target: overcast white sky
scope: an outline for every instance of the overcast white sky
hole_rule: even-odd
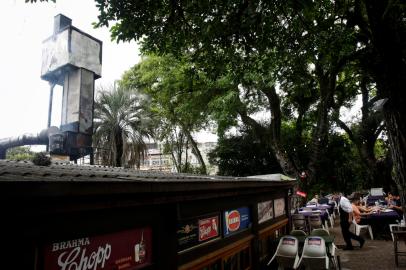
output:
[[[72,24],[78,28],[102,41],[103,41],[103,55],[102,78],[96,81],[96,85],[112,85],[114,81],[120,78],[121,74],[139,61],[139,52],[136,43],[118,43],[110,41],[110,34],[108,28],[94,29],[91,23],[97,21],[98,11],[93,0],[57,0],[57,3],[39,3],[34,4],[24,3],[24,0],[0,0],[0,34],[1,38],[0,45],[0,138],[20,135],[24,133],[36,133],[45,128],[47,124],[49,93],[49,84],[45,81],[41,80],[40,76],[42,53],[42,41],[52,35],[53,29],[53,19],[55,15],[61,13],[72,19]],[[57,98],[58,88],[54,94]]]

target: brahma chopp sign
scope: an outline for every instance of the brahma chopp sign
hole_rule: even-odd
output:
[[[152,232],[150,228],[142,228],[119,232],[111,234],[91,237],[83,237],[81,238],[55,242],[45,245],[44,250],[44,270],[105,270],[115,270],[119,269],[126,270],[130,270],[139,269],[151,263],[152,253],[151,245],[152,241]]]
[[[223,232],[224,236],[228,236],[236,233],[247,228],[251,225],[250,210],[248,207],[243,207],[239,208],[226,211],[223,212],[223,224],[224,228]]]

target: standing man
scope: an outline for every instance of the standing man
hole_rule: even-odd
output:
[[[340,205],[339,209],[340,213],[340,224],[342,232],[343,237],[346,243],[346,248],[345,246],[344,250],[354,250],[351,240],[352,239],[359,241],[360,245],[360,248],[362,248],[364,244],[365,240],[362,238],[356,235],[350,231],[350,226],[352,222],[353,216],[353,210],[351,202],[345,197],[341,196],[339,203]]]

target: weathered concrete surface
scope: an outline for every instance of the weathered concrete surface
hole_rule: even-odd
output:
[[[385,240],[371,240],[368,234],[364,230],[360,233],[366,240],[365,244],[362,249],[358,248],[359,244],[357,241],[353,241],[354,249],[350,251],[339,249],[337,254],[340,256],[341,268],[344,270],[359,270],[380,269],[384,270],[389,269],[406,269],[406,256],[399,257],[399,267],[395,266],[393,241],[391,239]],[[344,246],[345,243],[342,237],[341,230],[338,219],[337,218],[334,228],[329,230],[331,234],[335,235],[335,244],[339,246]],[[406,246],[403,241],[399,246],[401,250],[406,251]]]

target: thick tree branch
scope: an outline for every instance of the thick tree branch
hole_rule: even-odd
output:
[[[355,143],[356,145],[357,143],[356,138],[351,130],[341,119],[337,118],[336,117],[335,121],[339,127],[345,131],[348,135],[351,141]]]

